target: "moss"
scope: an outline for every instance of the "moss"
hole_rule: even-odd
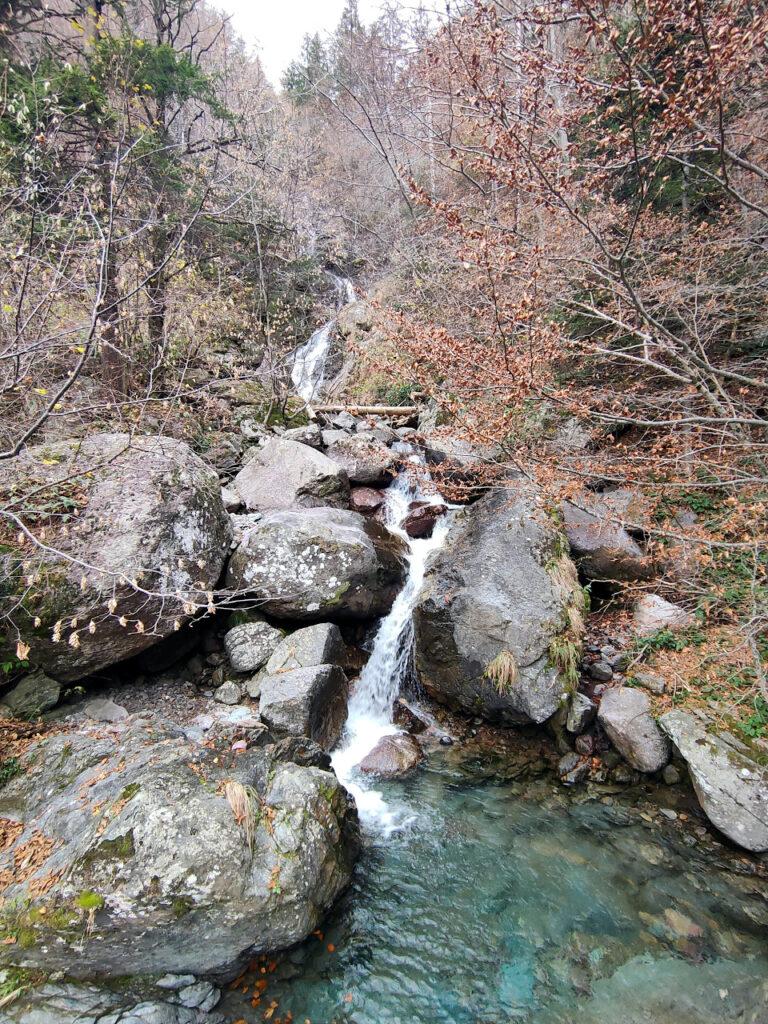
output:
[[[16,931],[15,937],[16,939],[16,945],[20,948],[26,950],[33,948],[36,943],[36,931],[32,928],[22,927]]]
[[[81,867],[88,868],[99,862],[114,860],[126,860],[134,856],[135,850],[132,829],[126,833],[113,839],[103,841],[87,852],[80,860]]]
[[[42,980],[42,976],[21,968],[13,967],[6,967],[0,973],[0,1006],[7,1006],[26,991]]]
[[[131,783],[123,789],[120,795],[120,800],[129,801],[140,791],[141,787],[139,783]]]
[[[176,919],[181,919],[191,912],[194,906],[193,901],[188,897],[181,896],[174,899],[171,905],[171,909],[173,914]]]
[[[105,904],[103,896],[90,890],[84,890],[78,896],[75,901],[76,904],[80,909],[94,912],[103,908]]]

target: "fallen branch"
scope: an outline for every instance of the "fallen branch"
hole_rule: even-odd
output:
[[[359,415],[371,415],[410,416],[415,415],[420,411],[417,406],[354,405],[333,404],[319,404],[312,407],[314,413],[335,413],[346,412]]]

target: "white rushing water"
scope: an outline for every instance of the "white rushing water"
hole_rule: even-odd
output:
[[[391,832],[407,823],[409,815],[405,809],[390,807],[368,779],[356,767],[384,736],[402,732],[393,722],[393,704],[408,674],[413,644],[412,613],[422,585],[429,555],[442,546],[448,529],[447,516],[439,519],[430,538],[409,539],[402,526],[411,503],[416,500],[442,504],[442,498],[436,494],[424,494],[415,474],[403,471],[388,489],[385,509],[387,528],[407,541],[409,549],[407,578],[389,613],[382,621],[374,640],[371,655],[360,677],[349,705],[347,722],[340,744],[332,756],[333,767],[340,781],[354,795],[362,822],[378,831]]]
[[[298,394],[307,402],[315,398],[324,382],[325,370],[333,333],[336,325],[335,318],[331,320],[315,331],[307,342],[293,353],[292,360],[291,378]],[[336,309],[356,300],[354,286],[351,280],[326,270],[327,275],[333,282],[336,294]]]

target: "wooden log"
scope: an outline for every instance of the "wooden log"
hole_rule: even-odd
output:
[[[335,404],[314,404],[311,409],[315,413],[333,413],[348,412],[354,415],[374,415],[407,416],[416,415],[419,411],[418,406],[353,405]]]

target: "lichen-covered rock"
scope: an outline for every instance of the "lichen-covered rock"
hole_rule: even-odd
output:
[[[703,811],[714,826],[739,846],[756,853],[768,852],[768,769],[752,757],[749,748],[727,733],[716,730],[703,714],[673,710],[661,716],[659,724],[687,764],[692,782]]]
[[[391,534],[381,525],[352,512],[326,508],[273,513],[248,532],[230,560],[226,581],[231,588],[252,593],[260,602],[260,608],[267,614],[276,618],[309,621],[331,618],[368,618],[383,614],[388,610],[403,582],[406,547],[403,541]]]
[[[266,665],[266,673],[273,674],[312,666],[333,664],[338,665],[344,661],[346,654],[346,646],[337,625],[330,623],[319,623],[296,631],[284,638],[271,655]]]
[[[608,690],[603,694],[598,712],[598,719],[616,749],[632,767],[642,772],[651,773],[661,770],[668,762],[670,757],[669,741],[659,728],[651,713],[650,703],[647,694],[631,687],[615,687]]]
[[[46,711],[56,706],[59,700],[61,689],[61,684],[39,671],[27,675],[8,692],[4,694],[0,703],[0,715],[19,719],[32,720],[38,718]]]
[[[232,668],[236,672],[253,672],[266,663],[283,638],[283,632],[271,626],[265,620],[239,624],[229,630],[224,637],[224,646]]]
[[[590,503],[590,510],[567,501],[561,504],[565,530],[573,556],[583,577],[595,581],[622,582],[643,580],[649,578],[653,572],[651,561],[634,538],[616,521],[616,512],[607,506],[603,507],[585,497],[579,504],[583,506]]]
[[[308,445],[284,438],[270,438],[254,455],[235,478],[233,483],[248,509],[265,512],[295,508],[309,508],[323,506],[346,508],[349,500],[349,481],[345,470],[334,461]]]
[[[421,684],[433,698],[469,712],[521,722],[547,720],[558,707],[567,684],[561,674],[561,665],[576,662],[583,629],[582,613],[583,597],[572,562],[562,552],[563,540],[538,504],[535,490],[521,484],[495,492],[460,514],[450,528],[445,544],[428,566],[414,613],[416,665]]]
[[[653,633],[660,629],[680,629],[685,628],[693,624],[695,620],[692,614],[680,606],[666,600],[658,595],[647,594],[639,598],[635,605],[633,616],[633,624],[636,634],[641,636]]]
[[[4,899],[0,917],[0,962],[82,977],[176,974],[214,975],[229,972],[241,958],[286,947],[307,937],[348,882],[357,848],[355,811],[333,773],[272,758],[268,746],[247,750],[229,768],[211,750],[178,736],[179,730],[154,720],[149,724],[131,719],[105,734],[101,725],[51,736],[33,745],[22,760],[23,772],[0,790],[0,817],[4,818],[0,876]]]
[[[216,587],[230,543],[231,529],[216,475],[185,443],[166,437],[134,437],[127,434],[94,434],[81,441],[62,441],[27,450],[3,466],[2,499],[11,508],[33,489],[67,515],[66,530],[48,529],[46,543],[64,556],[23,549],[17,562],[6,554],[4,605],[14,604],[13,618],[30,649],[29,660],[60,681],[74,681],[141,652],[175,631],[189,616],[189,602],[206,607],[208,592]]]
[[[418,742],[409,734],[384,736],[357,766],[363,773],[375,775],[384,778],[390,778],[402,776],[416,768],[423,758],[423,754]]]
[[[342,467],[353,484],[377,486],[388,483],[395,476],[398,456],[384,444],[379,441],[359,435],[355,435],[337,441],[328,448],[328,457]]]
[[[324,750],[329,751],[338,743],[347,715],[348,685],[346,676],[339,666],[325,664],[297,669],[266,676],[261,681],[260,716],[275,733],[309,737]]]

